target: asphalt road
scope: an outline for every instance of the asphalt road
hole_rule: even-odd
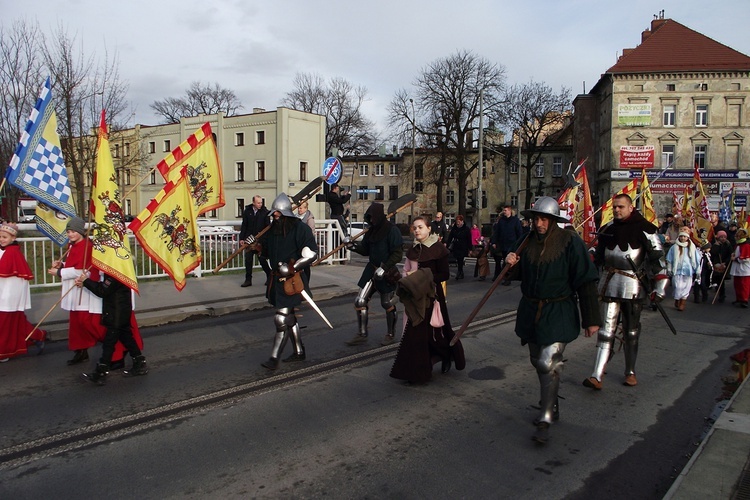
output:
[[[721,377],[729,372],[729,355],[747,346],[746,312],[728,305],[691,305],[681,314],[667,307],[680,334],[673,338],[656,313],[644,312],[638,387],[621,386],[622,353],[615,354],[601,393],[584,388],[580,382],[591,373],[595,341],[581,337],[567,347],[560,422],[552,427],[549,445],[541,447],[530,440],[539,384],[510,323],[501,314],[514,311],[519,295],[517,286],[500,288],[464,338],[467,370],[440,375],[438,367],[430,384],[409,386],[388,377],[396,347],[381,348],[378,343],[386,328],[376,298],[373,302],[371,345],[352,348],[343,344],[356,331],[351,297],[327,301],[322,306],[337,328],[332,332],[308,310],[301,319],[308,360],[270,375],[259,363],[268,357],[273,332],[270,310],[235,314],[143,330],[151,374],[130,380],[113,374],[105,387],[93,387],[78,378],[81,368],[64,366],[69,354],[63,345],[52,345],[44,356],[20,358],[0,367],[0,498],[322,498],[661,498],[695,449],[721,395]],[[490,284],[470,280],[449,286],[449,308],[456,329]]]

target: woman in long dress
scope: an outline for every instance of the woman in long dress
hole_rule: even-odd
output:
[[[670,249],[666,257],[668,273],[672,276],[672,285],[675,302],[675,307],[680,311],[684,310],[686,301],[691,291],[694,279],[699,270],[700,262],[700,255],[695,246],[690,239],[690,228],[685,226],[680,228],[680,232],[676,242]]]
[[[450,342],[455,335],[452,329],[441,283],[449,278],[448,251],[435,234],[431,234],[430,223],[425,217],[420,216],[413,219],[412,228],[415,238],[413,246],[407,251],[403,277],[399,283],[397,293],[405,307],[406,324],[399,349],[390,374],[391,377],[414,383],[422,383],[430,380],[435,362],[442,362],[442,372],[447,374],[453,362],[457,370],[462,370],[465,366],[464,352],[460,341],[451,347]]]

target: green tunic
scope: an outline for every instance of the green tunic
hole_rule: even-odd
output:
[[[520,277],[522,296],[517,314],[516,333],[521,339],[523,344],[530,343],[548,345],[557,342],[567,343],[577,338],[581,329],[581,317],[579,313],[579,302],[584,318],[584,326],[601,325],[597,301],[595,283],[599,276],[580,237],[571,231],[561,229],[555,225],[543,237],[534,232],[530,233],[528,245],[520,254],[520,262],[513,269],[515,277]]]

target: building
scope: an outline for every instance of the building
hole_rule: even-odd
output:
[[[575,114],[574,133],[576,157],[588,159],[588,172],[595,202],[603,203],[633,178],[639,178],[645,166],[652,187],[658,215],[671,211],[673,194],[680,197],[693,176],[694,167],[699,168],[709,199],[709,209],[717,210],[720,190],[734,183],[738,193],[745,195],[750,191],[750,129],[748,106],[750,99],[750,57],[664,16],[662,12],[641,35],[641,43],[634,49],[625,49],[615,64],[604,73],[588,94],[577,96],[574,101]],[[652,182],[667,165],[671,165],[658,182]]]
[[[114,164],[122,192],[122,201],[125,214],[136,216],[162,188],[165,182],[155,168],[157,164],[206,122],[210,123],[216,144],[223,175],[226,206],[203,215],[208,218],[222,220],[240,219],[244,206],[251,204],[253,195],[261,195],[268,207],[281,191],[291,195],[302,189],[308,182],[321,175],[321,167],[325,158],[324,146],[325,142],[326,120],[323,116],[280,107],[273,111],[255,108],[253,113],[226,117],[223,113],[182,118],[179,123],[151,126],[138,124],[133,128],[112,132],[110,138]],[[315,218],[325,218],[325,206],[313,199],[309,204]]]

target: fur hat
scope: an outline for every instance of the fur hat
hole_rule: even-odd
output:
[[[15,237],[17,235],[18,231],[18,227],[15,223],[11,222],[3,222],[0,226],[0,231],[6,232]]]
[[[85,223],[83,219],[79,217],[75,216],[71,217],[66,226],[66,231],[69,230],[74,231],[84,236],[86,235]]]
[[[690,237],[692,233],[690,227],[686,226],[684,226],[679,229],[680,236],[682,236],[684,234],[689,237]]]

